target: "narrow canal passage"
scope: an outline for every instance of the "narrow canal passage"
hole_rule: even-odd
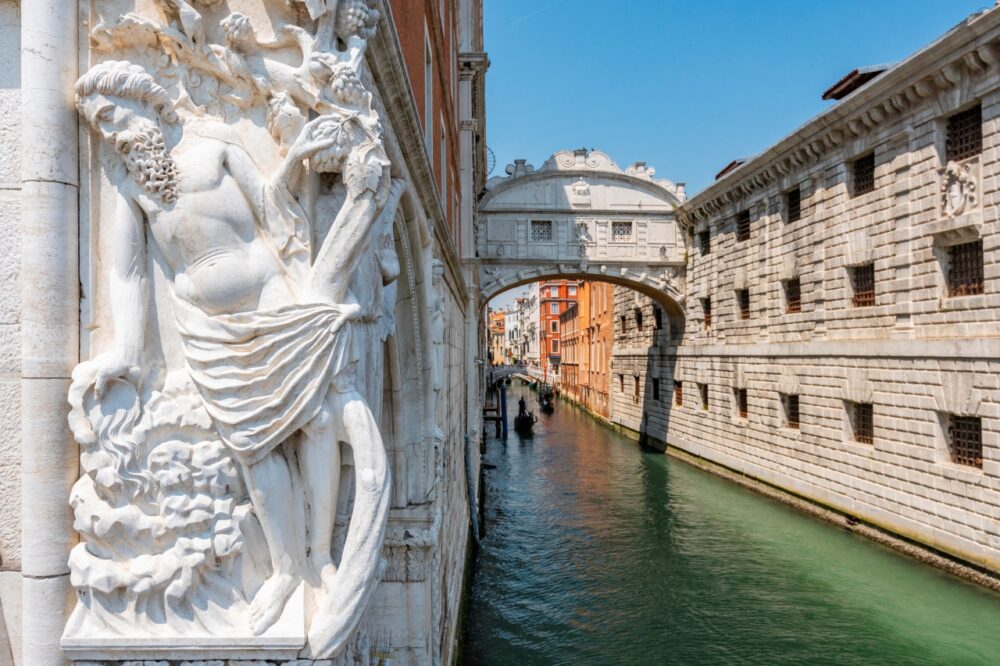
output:
[[[553,416],[540,415],[533,439],[521,440],[512,430],[508,441],[488,440],[486,458],[485,514],[488,532],[478,557],[467,625],[466,663],[480,664],[1000,664],[1000,597],[676,460],[640,451],[635,443],[616,434],[561,400]],[[515,382],[508,395],[512,406],[522,394],[537,413],[535,395]]]

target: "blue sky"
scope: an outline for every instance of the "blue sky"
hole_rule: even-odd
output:
[[[485,0],[484,19],[485,44],[491,63],[486,80],[487,142],[496,155],[495,176],[517,157],[524,157],[537,167],[555,150],[583,147],[603,149],[623,168],[640,159],[656,168],[658,177],[687,183],[689,195],[703,189],[729,160],[758,153],[831,105],[821,99],[822,92],[854,67],[901,60],[935,39],[973,12],[992,5],[991,0],[759,0],[755,1],[599,0]]]

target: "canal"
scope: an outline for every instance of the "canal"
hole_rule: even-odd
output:
[[[524,440],[512,431],[507,442],[487,440],[484,513],[487,531],[475,569],[467,626],[465,662],[471,664],[1000,664],[1000,596],[961,580],[662,454],[648,453],[561,400],[552,416],[540,415],[533,438]],[[509,405],[522,395],[537,412],[534,395],[516,382],[509,390]]]

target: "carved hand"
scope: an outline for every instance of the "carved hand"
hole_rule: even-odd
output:
[[[120,355],[116,354],[107,354],[94,359],[99,365],[94,383],[95,394],[98,400],[102,399],[109,382],[114,379],[123,378],[137,386],[140,374],[140,368]]]

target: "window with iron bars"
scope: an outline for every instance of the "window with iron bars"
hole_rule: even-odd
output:
[[[948,266],[947,283],[949,296],[962,296],[984,294],[983,242],[980,240],[948,247]]]
[[[707,297],[701,299],[703,314],[704,326],[707,328],[711,327],[712,319],[712,315],[711,298]]]
[[[855,442],[870,444],[873,442],[873,405],[870,403],[852,403],[849,403],[849,411],[853,437]]]
[[[698,384],[701,401],[702,410],[709,410],[708,384]]]
[[[612,221],[612,242],[624,242],[632,240],[633,228],[633,223],[630,221]]]
[[[683,385],[681,381],[674,381],[674,401],[676,406],[682,406],[683,400]]]
[[[786,420],[786,427],[793,429],[799,429],[800,424],[799,413],[799,396],[794,394],[784,394],[783,398]]]
[[[787,222],[793,222],[800,220],[802,212],[801,205],[801,191],[799,186],[794,188],[786,193],[786,200]]]
[[[744,388],[735,388],[735,398],[738,415],[742,418],[748,418],[748,401],[747,390]]]
[[[980,154],[982,150],[982,120],[981,105],[977,104],[976,106],[951,116],[947,120],[945,149],[946,155],[946,161],[959,161]]]
[[[749,240],[751,233],[750,210],[744,210],[737,214],[736,223],[736,241],[741,242]]]
[[[786,313],[797,313],[801,312],[801,287],[800,278],[796,277],[785,281],[784,286],[786,306]]]
[[[710,233],[707,229],[698,233],[698,236],[701,256],[708,255],[711,250],[711,244]]]
[[[550,242],[553,238],[551,221],[533,221],[531,223],[531,240],[538,242]]]
[[[739,318],[742,320],[746,320],[750,319],[750,296],[749,289],[738,289],[736,292],[736,298],[739,310]]]
[[[959,464],[982,468],[982,429],[980,417],[964,416],[958,416],[952,415],[949,420],[948,431],[948,445],[952,461]]]
[[[874,191],[875,187],[875,163],[874,152],[858,158],[852,163],[853,179],[853,188],[852,195],[855,196]]]
[[[851,279],[853,291],[852,304],[855,307],[865,307],[875,305],[875,277],[874,262],[861,265],[855,266],[850,269]]]

